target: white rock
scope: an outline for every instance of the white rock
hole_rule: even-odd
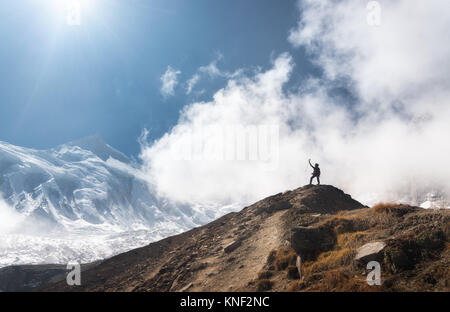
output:
[[[368,243],[359,248],[358,247],[357,254],[355,260],[361,261],[362,262],[366,262],[371,261],[376,259],[380,253],[386,246],[387,245],[383,242],[379,241],[380,242],[374,242]]]

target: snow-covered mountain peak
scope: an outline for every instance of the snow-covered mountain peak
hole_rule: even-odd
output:
[[[17,146],[4,142],[0,142],[0,267],[13,264],[42,263],[64,263],[68,260],[87,262],[110,256],[192,228],[206,223],[230,211],[238,209],[238,205],[225,207],[201,205],[188,206],[159,197],[154,189],[147,182],[138,165],[107,144],[98,136],[93,136],[70,142],[48,150],[39,150]]]
[[[98,134],[90,136],[81,139],[69,142],[58,147],[55,149],[63,149],[69,147],[78,147],[84,150],[89,151],[96,155],[104,161],[111,157],[124,163],[130,163],[130,159],[125,155],[104,142],[100,136]]]

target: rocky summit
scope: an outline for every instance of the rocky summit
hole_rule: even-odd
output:
[[[243,209],[239,212],[230,213],[210,223],[186,232],[110,258],[82,271],[82,286],[68,286],[64,280],[54,281],[44,280],[31,290],[46,291],[306,291],[448,291],[450,252],[449,236],[450,210],[427,210],[417,207],[389,203],[366,207],[341,190],[329,185],[309,185],[271,196]],[[367,267],[370,261],[378,261],[380,285],[366,282],[372,269]]]

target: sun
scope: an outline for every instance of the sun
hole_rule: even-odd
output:
[[[83,16],[87,16],[87,15],[92,13],[94,6],[96,0],[40,0],[46,2],[45,4],[52,10],[54,15],[58,17],[59,19],[63,19],[67,24],[71,26],[76,25],[80,25],[83,20]]]

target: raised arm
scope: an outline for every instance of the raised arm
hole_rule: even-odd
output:
[[[312,168],[314,168],[314,167],[311,163],[310,159],[309,158],[309,163]]]

